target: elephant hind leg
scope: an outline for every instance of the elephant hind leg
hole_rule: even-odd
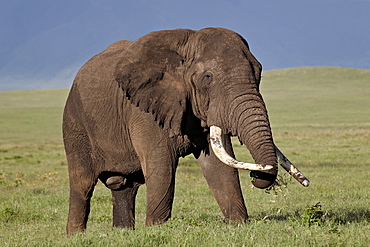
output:
[[[87,221],[90,211],[90,200],[92,196],[94,189],[95,183],[93,183],[89,186],[86,186],[86,188],[82,190],[73,188],[76,186],[70,186],[73,187],[70,192],[69,207],[68,219],[67,228],[67,234],[70,235],[77,232],[81,232],[85,230]]]
[[[113,227],[128,228],[134,229],[135,221],[135,203],[136,195],[139,187],[136,183],[135,185],[127,187],[121,190],[111,190],[112,194],[113,214]]]
[[[91,157],[91,149],[89,141],[87,137],[81,134],[78,138],[65,138],[65,147],[68,163],[70,190],[69,210],[67,228],[67,234],[70,235],[76,232],[86,230],[86,225],[90,211],[90,200],[93,194],[94,188],[97,182],[98,178],[92,168],[94,164]]]
[[[120,173],[114,172],[103,172],[99,177],[106,186],[111,189],[112,194],[113,214],[113,227],[128,228],[134,229],[135,221],[135,201],[138,189],[140,185],[145,183],[143,174],[141,170],[128,175],[124,175]]]

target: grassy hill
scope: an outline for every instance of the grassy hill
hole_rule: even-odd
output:
[[[351,128],[368,126],[370,122],[370,70],[363,70],[333,67],[309,67],[268,71],[262,73],[261,92],[265,100],[269,113],[271,122],[275,132],[310,127],[330,128],[333,126],[347,128],[350,124]],[[0,91],[0,144],[25,141],[30,142],[60,141],[61,117],[65,102],[69,89],[50,89],[48,90],[4,91]]]
[[[13,91],[0,91],[0,145],[19,143],[44,143],[46,142],[61,143],[61,126],[63,107],[68,93],[68,89],[49,89],[47,90],[35,90]]]
[[[65,228],[68,205],[68,184],[67,167],[61,137],[61,125],[63,108],[69,89],[14,91],[0,91],[0,230],[0,241],[5,246],[118,246],[176,246],[295,246],[299,245],[316,246],[366,246],[370,240],[369,231],[370,216],[368,191],[370,158],[369,148],[370,130],[370,71],[328,67],[309,67],[264,72],[261,84],[261,91],[266,102],[276,143],[292,162],[296,164],[312,182],[309,188],[304,188],[281,172],[280,183],[268,191],[254,189],[250,186],[248,172],[240,171],[242,189],[251,218],[250,224],[227,225],[222,221],[220,210],[212,197],[198,165],[192,155],[182,159],[178,169],[173,218],[162,227],[145,227],[145,185],[139,190],[136,209],[137,226],[135,231],[111,229],[111,198],[109,190],[99,183],[94,193],[87,233],[69,238],[65,238]],[[234,147],[237,157],[247,161],[251,159],[245,148],[235,140]]]
[[[261,87],[261,91],[268,107],[272,124],[281,127],[303,125],[307,126],[314,125],[327,126],[353,124],[365,125],[370,123],[370,109],[369,105],[370,91],[370,70],[363,70],[333,67],[308,67],[302,68],[288,69],[264,72]]]

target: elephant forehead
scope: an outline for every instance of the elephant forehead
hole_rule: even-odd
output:
[[[241,58],[245,58],[244,53],[248,52],[249,50],[247,46],[241,40],[229,39],[214,39],[213,41],[208,43],[202,44],[203,49],[200,49],[201,56],[205,56],[209,57],[211,56],[223,58],[228,58],[232,59]]]
[[[198,71],[216,70],[218,70],[222,68],[221,63],[219,63],[223,60],[217,57],[215,57],[210,59],[204,58],[199,59],[199,61],[195,63],[195,70]]]
[[[250,72],[250,69],[248,69],[251,65],[246,59],[240,60],[230,58],[226,57],[216,57],[212,59],[202,59],[196,63],[195,62],[194,69],[195,71],[200,72],[210,71],[214,73],[214,75],[223,74],[223,75],[228,74],[232,74],[236,73],[238,74],[246,72]]]

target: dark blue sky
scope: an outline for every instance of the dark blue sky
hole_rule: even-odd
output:
[[[153,0],[120,1],[116,0],[67,0],[61,1],[39,0],[0,0],[0,90],[47,88],[69,88],[74,76],[79,68],[92,56],[98,53],[111,43],[123,39],[133,40],[152,31],[165,29],[184,28],[199,29],[212,26],[224,27],[240,33],[248,42],[253,53],[262,64],[265,70],[309,66],[336,66],[366,69],[370,69],[370,0],[217,0]]]

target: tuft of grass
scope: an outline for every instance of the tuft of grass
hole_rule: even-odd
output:
[[[309,226],[316,225],[320,226],[324,222],[324,218],[325,214],[320,203],[321,202],[316,203],[316,204],[309,206],[306,207],[302,215],[301,216],[303,223]]]
[[[12,221],[15,221],[17,216],[19,215],[19,210],[17,208],[11,207],[7,207],[7,206],[0,209],[0,217],[1,221],[8,223]]]

